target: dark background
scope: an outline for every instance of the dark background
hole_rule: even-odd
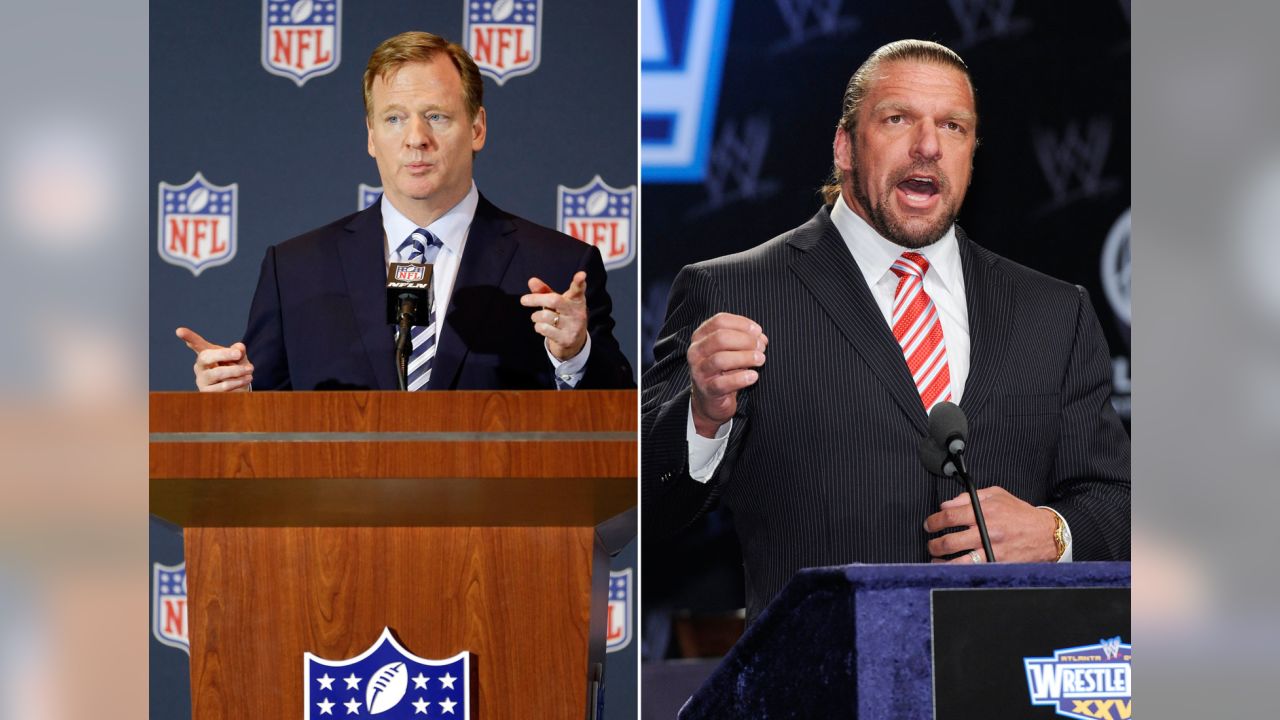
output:
[[[819,192],[831,169],[831,147],[844,89],[853,72],[877,46],[903,37],[935,40],[957,51],[969,66],[977,92],[980,122],[973,180],[957,222],[980,244],[1008,258],[1087,289],[1104,328],[1116,369],[1116,406],[1129,422],[1128,215],[1130,204],[1130,3],[1104,0],[1076,3],[973,2],[964,0],[869,3],[776,1],[734,3],[705,164],[697,181],[657,183],[667,168],[643,168],[642,356],[647,368],[664,315],[670,283],[685,264],[753,247],[810,219],[822,203]],[[732,613],[742,606],[741,562],[730,519],[720,510],[673,543],[645,540],[645,661],[707,655],[732,636]],[[1104,290],[1103,251],[1109,234],[1119,224],[1115,279],[1125,288],[1114,306]],[[659,4],[670,19],[688,17],[699,0],[672,0]],[[680,34],[666,31],[675,44]]]

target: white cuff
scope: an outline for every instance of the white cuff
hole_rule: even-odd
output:
[[[732,419],[720,426],[713,438],[705,438],[696,432],[692,414],[692,408],[690,403],[687,422],[687,435],[690,475],[693,480],[705,484],[714,474],[724,455],[732,425]]]
[[[1073,548],[1072,538],[1069,525],[1064,517],[1050,506],[1038,506],[1037,507],[1049,510],[1059,517],[1062,523],[1066,542],[1065,550],[1057,562],[1064,563],[1073,561],[1072,546]]]
[[[544,341],[544,347],[553,366],[553,370],[556,376],[557,389],[573,389],[582,378],[591,348],[591,337],[588,333],[583,347],[578,354],[568,360],[562,361],[555,357],[548,348]]]

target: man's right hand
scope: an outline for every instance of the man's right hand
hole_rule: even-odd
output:
[[[755,383],[759,377],[755,369],[765,362],[764,351],[768,342],[760,326],[748,318],[727,313],[717,313],[694,331],[687,355],[692,386],[691,393],[691,409],[696,433],[710,439],[722,425],[731,419],[737,410],[737,392]]]
[[[210,343],[197,333],[185,327],[181,327],[176,330],[176,335],[197,355],[194,369],[197,388],[202,392],[249,391],[252,379],[253,365],[248,361],[245,344],[238,342],[229,347],[217,345]]]

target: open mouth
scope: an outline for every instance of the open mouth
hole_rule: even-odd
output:
[[[938,180],[934,177],[926,175],[914,175],[900,182],[896,186],[902,197],[908,205],[918,207],[927,207],[933,205],[941,190]]]

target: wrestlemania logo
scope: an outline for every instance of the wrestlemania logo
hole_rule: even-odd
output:
[[[192,179],[181,185],[171,185],[160,181],[158,193],[158,251],[162,259],[171,264],[188,268],[196,277],[207,268],[225,264],[233,259],[236,252],[237,184],[222,186],[212,184],[198,171]]]
[[[620,189],[608,186],[598,174],[588,184],[578,188],[557,187],[557,227],[559,231],[595,246],[600,250],[606,269],[612,270],[629,264],[635,257],[635,205],[636,189],[634,185]]]
[[[1058,715],[1085,720],[1127,720],[1131,718],[1131,669],[1132,645],[1121,643],[1121,637],[1100,640],[1099,644],[1056,650],[1053,657],[1029,657],[1024,659],[1031,704],[1054,706]]]
[[[501,86],[508,79],[533,72],[540,63],[541,9],[543,0],[464,0],[464,45],[483,75],[489,76]]]
[[[156,562],[153,566],[153,581],[152,632],[158,642],[190,653],[187,610],[187,586],[185,562],[172,567]]]
[[[340,59],[341,0],[263,0],[262,65],[269,73],[291,79],[300,87],[312,77],[328,74],[338,67]]]
[[[387,627],[376,642],[359,656],[344,661],[328,661],[308,652],[304,658],[305,705],[304,718],[314,720],[325,716],[348,715],[381,715],[387,720],[400,720],[422,715],[432,718],[448,717],[469,720],[470,692],[469,678],[470,654],[465,650],[446,660],[426,660],[410,653],[398,643]]]

